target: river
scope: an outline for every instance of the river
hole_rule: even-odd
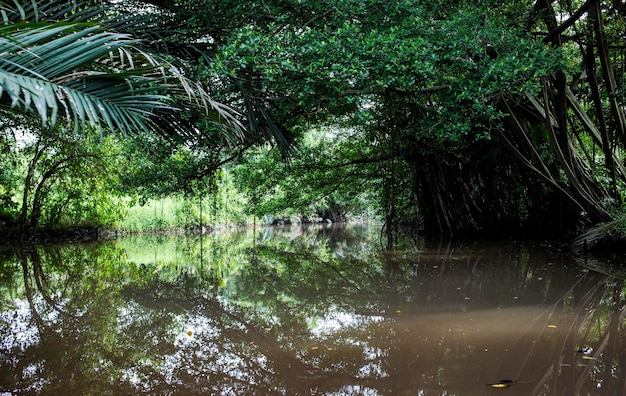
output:
[[[392,252],[385,251],[378,227],[355,224],[347,226],[278,227],[186,237],[142,236],[89,244],[63,244],[0,250],[0,396],[17,395],[424,395],[626,395],[626,339],[624,271],[598,260],[575,257],[545,242],[498,242],[404,241]]]

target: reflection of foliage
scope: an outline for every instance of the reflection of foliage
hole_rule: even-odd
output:
[[[487,383],[518,375],[520,394],[533,394],[552,383],[565,393],[596,393],[599,382],[610,395],[625,377],[619,351],[623,349],[623,283],[595,272],[569,268],[565,256],[531,245],[458,246],[422,244],[419,248],[387,253],[376,243],[377,230],[350,228],[336,235],[330,226],[305,229],[285,228],[271,237],[253,237],[252,233],[218,234],[209,237],[129,239],[101,245],[39,248],[2,256],[0,294],[0,332],[5,336],[0,347],[0,391],[23,393],[124,394],[308,394],[349,393],[396,394],[429,389],[438,394],[474,386],[477,394]],[[594,347],[593,360],[583,360],[576,348]]]

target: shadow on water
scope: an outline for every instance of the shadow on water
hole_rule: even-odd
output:
[[[410,395],[626,395],[626,341],[623,272],[598,261],[581,262],[549,246],[529,243],[434,244],[421,241],[389,253],[381,249],[377,227],[300,227],[288,227],[190,237],[136,237],[94,245],[62,245],[3,252],[0,263],[0,394],[111,394]]]

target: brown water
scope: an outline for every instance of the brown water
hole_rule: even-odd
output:
[[[157,394],[172,395],[626,395],[626,334],[624,316],[624,276],[606,263],[576,259],[546,245],[534,243],[410,243],[391,253],[382,251],[376,228],[354,226],[271,229],[189,238],[132,238],[95,245],[52,246],[2,252],[0,258],[0,395],[40,394],[95,395]]]

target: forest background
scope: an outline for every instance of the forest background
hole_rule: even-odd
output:
[[[398,229],[442,235],[475,234],[568,238],[578,247],[620,239],[626,230],[624,149],[626,144],[625,88],[626,56],[626,1],[533,0],[499,1],[342,0],[324,1],[294,0],[235,1],[191,0],[115,1],[31,1],[0,2],[0,123],[0,222],[5,235],[36,235],[44,230],[82,227],[131,231],[241,224],[274,219],[308,221],[339,221],[356,216],[383,220],[389,244]]]

